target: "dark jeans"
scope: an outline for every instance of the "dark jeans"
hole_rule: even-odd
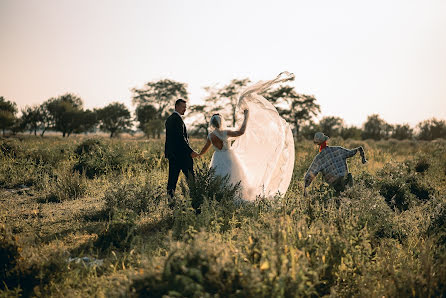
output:
[[[179,176],[180,171],[182,171],[184,175],[185,175],[187,179],[195,177],[194,176],[193,168],[193,164],[192,160],[184,162],[178,163],[177,161],[169,159],[169,172],[168,177],[167,192],[169,196],[173,198],[175,192],[176,186]]]
[[[346,186],[350,186],[349,187],[353,185],[353,179],[351,173],[348,173],[345,177],[341,177],[336,180],[332,185],[332,186],[337,192],[341,192],[344,191]]]

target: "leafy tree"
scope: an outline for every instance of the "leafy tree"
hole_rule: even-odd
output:
[[[357,139],[357,140],[361,139],[362,131],[361,129],[355,126],[352,126],[348,127],[342,127],[340,134],[340,135],[344,140],[349,139]]]
[[[319,129],[327,135],[331,137],[335,137],[340,135],[344,124],[344,122],[342,118],[334,116],[327,116],[322,118],[319,122]]]
[[[187,86],[185,83],[178,82],[166,79],[155,82],[149,82],[144,85],[142,89],[133,88],[132,90],[133,94],[134,92],[132,102],[138,106],[151,105],[156,108],[159,115],[158,119],[163,119],[166,113],[170,111],[174,105],[174,102],[179,98],[188,99]]]
[[[76,128],[75,133],[85,133],[92,132],[96,129],[98,122],[98,116],[95,110],[90,110],[86,109],[88,110],[82,111],[79,115],[78,121],[80,122],[80,125]]]
[[[200,133],[200,131],[204,131],[208,135],[209,123],[212,114],[219,113],[224,114],[224,108],[227,103],[225,102],[227,99],[221,97],[219,93],[219,89],[213,86],[212,87],[208,87],[204,87],[204,90],[208,93],[204,100],[204,105],[194,105],[189,108],[190,112],[188,113],[188,117],[194,117],[195,133]]]
[[[124,104],[116,102],[110,104],[103,108],[96,110],[97,117],[100,123],[100,129],[104,131],[110,132],[110,139],[117,133],[127,130],[131,128],[131,115],[129,111]]]
[[[311,120],[310,119],[307,123],[301,126],[299,136],[306,138],[304,139],[312,140],[314,136],[315,133],[321,130],[318,124],[315,123]]]
[[[147,137],[148,136],[152,135],[153,138],[158,137],[156,138],[160,138],[161,132],[163,131],[164,127],[164,120],[158,119],[151,119],[145,123],[144,130],[143,130]]]
[[[433,140],[439,138],[446,138],[446,122],[443,120],[438,120],[434,118],[420,122],[417,126],[419,130],[418,137],[421,140]]]
[[[50,111],[49,106],[51,102],[52,104],[52,99],[46,101],[39,106],[39,110],[41,118],[41,129],[42,129],[41,133],[41,137],[43,137],[45,132],[49,129],[53,129],[55,125],[55,121],[54,117]]]
[[[394,126],[393,125],[393,130],[391,134],[391,137],[399,140],[410,139],[412,139],[413,135],[413,130],[408,124],[404,124],[402,125],[398,124]]]
[[[189,117],[194,116],[195,116],[194,123],[195,129],[195,133],[198,134],[203,130],[204,131],[207,136],[209,132],[208,127],[209,129],[209,124],[210,118],[211,116],[209,112],[207,111],[209,106],[207,105],[194,105],[190,107]]]
[[[54,125],[52,128],[56,131],[62,131],[63,137],[68,136],[72,133],[80,128],[82,124],[80,120],[82,119],[83,107],[83,103],[81,98],[71,93],[67,93],[56,98],[52,98],[47,101],[46,108],[54,121]]]
[[[230,83],[226,85],[218,91],[218,95],[216,97],[217,100],[223,100],[223,106],[229,108],[230,112],[230,116],[232,119],[232,126],[235,126],[237,119],[236,115],[236,111],[239,95],[244,88],[251,82],[248,78],[243,79],[233,79]]]
[[[21,123],[23,129],[28,130],[29,130],[30,133],[34,132],[34,135],[37,135],[37,130],[41,129],[42,123],[42,119],[41,110],[39,106],[28,107],[28,106],[22,110]]]
[[[298,135],[300,131],[300,128],[303,124],[311,122],[309,121],[320,112],[320,106],[316,102],[316,98],[312,95],[299,94],[294,89],[294,87],[286,85],[282,85],[268,93],[264,96],[275,105],[280,115],[283,117],[294,126],[295,134]]]
[[[139,123],[138,128],[142,130],[143,132],[145,129],[146,123],[147,123],[151,120],[157,119],[158,117],[158,113],[157,109],[153,106],[149,104],[145,104],[147,105],[141,105],[137,106],[136,111],[135,109],[136,119]]]
[[[375,114],[368,116],[367,120],[364,125],[363,131],[361,135],[362,139],[370,139],[379,140],[388,136],[389,132],[390,129],[391,131],[391,125],[389,128],[389,124],[388,124],[376,114]]]
[[[0,96],[0,129],[2,129],[3,133],[4,136],[5,134],[5,130],[12,127],[16,122],[16,118],[17,108],[16,103],[9,101],[8,101],[2,96]]]

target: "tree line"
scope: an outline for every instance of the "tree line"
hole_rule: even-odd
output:
[[[179,98],[188,99],[187,84],[167,79],[149,82],[139,88],[132,88],[132,102],[136,107],[133,117],[124,103],[114,102],[104,107],[90,110],[84,108],[82,99],[75,94],[67,93],[47,100],[40,105],[24,107],[19,118],[17,104],[0,96],[0,128],[5,136],[6,129],[14,134],[26,131],[43,136],[47,130],[61,132],[63,137],[67,137],[72,134],[93,132],[97,129],[109,133],[111,138],[123,132],[132,132],[133,123],[137,122],[137,128],[143,132],[149,137],[160,138],[164,130],[164,121],[173,110],[175,100]],[[311,139],[315,131],[322,131],[331,137],[341,137],[345,139],[372,139],[376,140],[393,138],[399,140],[416,138],[423,140],[431,140],[439,138],[446,138],[446,124],[445,120],[430,119],[418,123],[416,131],[407,124],[389,124],[376,114],[370,115],[362,127],[346,126],[342,118],[334,116],[323,117],[318,123],[314,122],[315,117],[322,111],[315,97],[316,96],[298,93],[293,86],[283,84],[263,94],[277,109],[280,115],[291,124],[295,136]],[[238,96],[243,89],[251,82],[247,77],[243,79],[234,79],[225,85],[203,87],[207,94],[202,104],[189,106],[187,116],[194,119],[192,134],[207,134],[210,116],[215,113],[220,113],[234,126],[238,120],[236,111]]]

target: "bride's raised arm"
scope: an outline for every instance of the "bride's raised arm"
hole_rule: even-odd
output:
[[[249,114],[249,110],[245,109],[247,110],[244,110],[244,120],[239,130],[235,131],[227,131],[227,135],[230,137],[237,137],[243,135],[245,132],[247,124]]]

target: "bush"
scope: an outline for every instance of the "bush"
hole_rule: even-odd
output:
[[[412,206],[429,199],[431,194],[435,190],[422,181],[422,177],[420,177],[411,171],[411,167],[407,164],[392,165],[388,165],[378,172],[377,186],[381,195],[384,197],[391,208],[401,211],[407,210]]]
[[[106,211],[112,214],[117,211],[125,211],[125,210],[134,212],[139,215],[156,210],[159,206],[160,202],[166,197],[165,190],[159,186],[155,186],[148,182],[142,185],[141,185],[136,182],[130,183],[122,184],[106,192],[104,198]]]
[[[240,199],[240,184],[235,185],[229,184],[229,177],[225,177],[215,176],[215,170],[211,168],[210,170],[204,162],[196,167],[194,179],[189,179],[188,184],[188,188],[183,184],[181,185],[184,193],[191,198],[191,205],[199,214],[201,205],[205,199],[210,200],[215,200],[219,202],[227,201],[234,202]]]
[[[62,168],[57,170],[53,177],[43,183],[42,187],[47,191],[46,201],[55,202],[61,202],[67,200],[77,199],[82,197],[86,194],[87,190],[87,182],[85,176],[76,171],[72,172],[66,167],[62,166]]]
[[[131,215],[118,216],[114,215],[116,216],[108,223],[106,227],[103,231],[99,233],[98,237],[94,243],[94,247],[104,251],[111,249],[128,250],[135,235],[136,224],[135,223],[135,218]]]
[[[11,232],[3,223],[0,226],[0,289],[5,287],[5,285],[10,287],[12,280],[16,277],[13,272],[17,264],[17,260],[20,255],[19,251],[19,247],[14,238]]]
[[[98,139],[87,139],[77,147],[74,151],[78,159],[74,165],[73,170],[85,175],[87,178],[91,179],[105,174],[123,169],[128,162],[128,158],[126,150],[123,148],[118,147],[112,148],[109,144],[105,144]]]
[[[0,141],[0,151],[4,156],[15,157],[17,156],[18,152],[22,151],[20,147],[15,143],[17,142],[7,141]]]

